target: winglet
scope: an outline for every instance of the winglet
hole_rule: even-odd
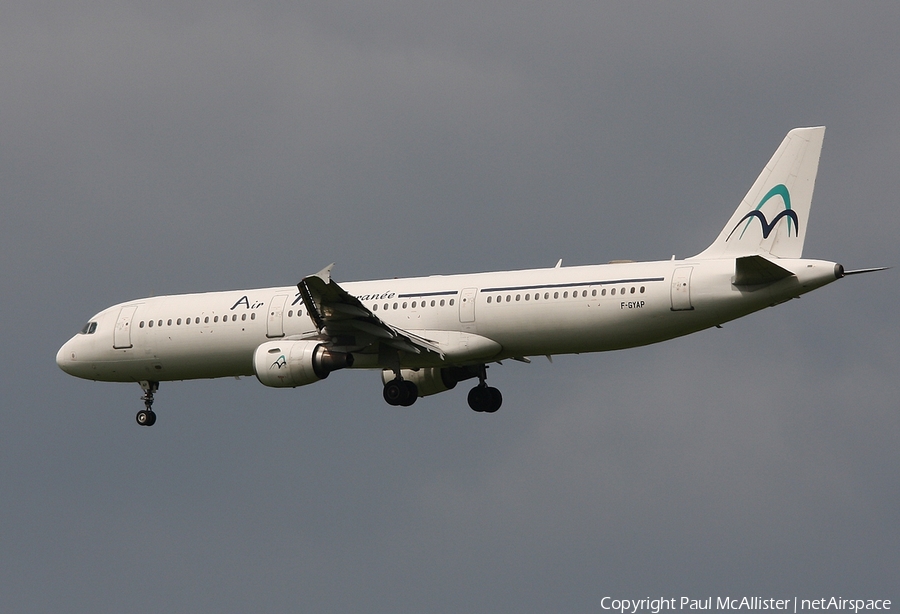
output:
[[[320,272],[316,273],[314,276],[318,277],[323,280],[326,284],[330,283],[331,279],[331,272],[336,263],[330,263],[327,267],[323,268]]]

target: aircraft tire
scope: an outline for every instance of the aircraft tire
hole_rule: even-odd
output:
[[[137,413],[136,418],[137,423],[142,426],[152,426],[154,423],[155,425],[156,417],[155,413],[151,410],[142,410]]]
[[[398,404],[404,407],[408,407],[414,404],[418,397],[418,388],[414,382],[404,380],[402,383],[402,387],[404,391],[403,399]]]
[[[479,385],[474,387],[469,391],[467,399],[469,405],[472,410],[476,412],[484,412],[486,407],[488,407],[490,398],[485,385]]]
[[[404,400],[408,395],[408,390],[405,386],[406,382],[403,380],[396,379],[388,382],[384,385],[383,394],[384,399],[390,406],[398,406],[402,404]]]
[[[502,403],[502,395],[498,389],[481,384],[471,389],[468,395],[468,403],[471,409],[477,412],[494,413],[499,409]]]
[[[493,413],[497,411],[502,404],[502,395],[500,391],[496,388],[492,387],[488,387],[487,390],[490,396],[490,404],[484,411],[488,413]]]

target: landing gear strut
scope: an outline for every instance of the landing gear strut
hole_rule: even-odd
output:
[[[477,412],[493,413],[497,411],[502,404],[502,395],[498,389],[487,385],[486,380],[486,365],[482,365],[478,376],[480,381],[478,385],[471,389],[468,395],[468,403],[471,409]]]
[[[412,405],[418,399],[418,388],[415,383],[397,377],[384,385],[383,396],[387,403],[394,406],[402,406],[407,407]]]
[[[154,393],[159,389],[159,382],[149,381],[141,381],[140,384],[145,394],[141,398],[144,402],[145,409],[138,412],[136,416],[137,423],[142,426],[152,426],[156,421],[156,414],[152,410],[152,405],[154,401]]]

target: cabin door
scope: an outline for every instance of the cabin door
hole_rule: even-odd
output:
[[[671,308],[674,311],[687,310],[693,310],[690,294],[690,280],[693,267],[681,267],[674,270],[672,279],[671,292]]]
[[[284,337],[283,316],[284,309],[288,295],[281,294],[273,297],[270,302],[268,310],[267,323],[267,337],[271,338]]]
[[[122,308],[117,319],[114,332],[113,349],[125,349],[133,347],[131,337],[132,320],[135,312],[139,305],[130,305]]]
[[[477,288],[465,288],[460,293],[459,316],[461,323],[469,323],[475,321],[475,299],[477,292]]]

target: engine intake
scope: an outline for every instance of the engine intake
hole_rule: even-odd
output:
[[[297,387],[313,383],[326,378],[331,372],[352,366],[354,361],[353,354],[333,351],[314,341],[275,341],[263,343],[255,350],[253,360],[254,370],[259,381],[266,386],[275,387]]]

